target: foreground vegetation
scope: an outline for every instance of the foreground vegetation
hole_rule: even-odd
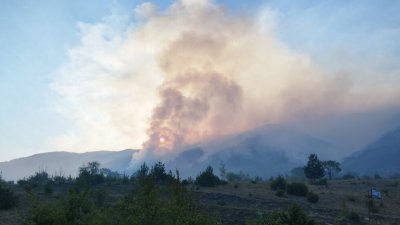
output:
[[[234,225],[292,225],[335,224],[367,224],[370,217],[370,224],[400,224],[400,193],[398,180],[386,180],[379,177],[364,179],[349,177],[328,181],[317,171],[308,170],[313,177],[306,180],[307,174],[302,179],[279,176],[265,180],[242,173],[229,172],[221,165],[219,176],[215,175],[212,167],[205,168],[195,179],[189,178],[181,180],[179,172],[166,171],[164,164],[160,162],[150,167],[144,164],[133,174],[129,176],[103,168],[96,161],[80,167],[77,178],[57,176],[49,176],[44,170],[14,184],[0,180],[0,224],[43,225],[90,225],[94,224],[105,225],[124,224],[169,225],[205,225],[209,224]],[[364,198],[370,187],[375,187],[382,191],[384,200],[378,201]],[[318,162],[316,157],[310,157],[308,168],[321,168],[324,164]],[[334,178],[332,170],[328,178]]]

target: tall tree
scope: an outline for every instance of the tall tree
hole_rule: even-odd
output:
[[[329,161],[323,161],[322,163],[325,170],[327,174],[329,179],[331,180],[335,174],[338,174],[341,170],[340,163],[336,161],[332,160],[327,160]]]
[[[311,154],[309,157],[307,164],[304,168],[304,173],[308,179],[313,180],[319,179],[323,177],[325,175],[325,171],[323,165],[323,164],[318,158],[316,154]]]

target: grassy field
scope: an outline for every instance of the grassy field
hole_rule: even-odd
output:
[[[371,213],[371,219],[370,224],[387,224],[400,225],[400,182],[397,180],[337,180],[329,182],[328,187],[324,186],[313,186],[309,185],[309,190],[318,194],[320,198],[318,203],[309,203],[305,197],[298,197],[285,194],[285,196],[281,197],[276,196],[274,191],[270,189],[269,182],[262,182],[257,184],[247,183],[240,183],[230,184],[213,188],[201,188],[197,191],[200,195],[200,202],[209,209],[211,213],[221,216],[224,224],[229,224],[234,225],[245,224],[245,221],[263,212],[267,212],[275,210],[286,210],[291,204],[295,203],[299,205],[311,216],[323,224],[341,224],[340,217],[345,211],[349,212],[353,211],[360,215],[362,223],[368,224],[368,211],[366,205],[368,190],[372,187],[385,191],[382,201],[378,200],[374,200],[375,207],[378,212]]]
[[[294,196],[286,194],[281,197],[276,196],[276,192],[270,189],[270,184],[267,180],[255,183],[247,182],[237,182],[215,187],[205,187],[187,186],[196,194],[199,199],[201,207],[212,215],[218,218],[225,225],[245,225],[247,222],[265,212],[270,212],[276,210],[285,210],[291,205],[295,203],[299,205],[304,211],[321,224],[357,224],[343,219],[343,215],[350,212],[354,212],[360,216],[361,222],[358,224],[375,224],[400,225],[400,180],[389,180],[385,179],[367,180],[355,180],[337,180],[328,182],[328,186],[316,186],[308,185],[309,190],[319,195],[319,201],[316,203],[308,203],[307,198]],[[19,203],[17,207],[13,209],[5,211],[0,211],[0,225],[13,225],[21,224],[20,219],[29,212],[29,196],[22,187],[15,185],[14,189],[17,194],[19,199]],[[133,189],[129,184],[108,185],[104,184],[97,187],[105,190],[107,203],[112,203]],[[54,192],[50,195],[44,193],[43,189],[34,189],[33,193],[37,195],[42,201],[48,201],[56,198],[69,189],[68,185],[54,186]],[[368,191],[371,187],[382,191],[383,197],[382,201],[378,200],[374,200],[374,210],[369,217],[372,219],[368,222],[368,212],[366,204]]]

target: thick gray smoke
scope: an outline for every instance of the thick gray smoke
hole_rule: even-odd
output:
[[[121,149],[129,147],[143,147],[142,155],[162,155],[180,150],[186,145],[250,129],[266,123],[280,123],[305,117],[337,115],[361,111],[392,104],[399,95],[399,89],[386,85],[371,88],[354,82],[350,74],[329,74],[313,62],[307,54],[293,51],[275,37],[273,17],[248,17],[229,13],[212,1],[202,0],[179,0],[161,12],[152,3],[144,3],[135,9],[134,18],[114,16],[102,24],[89,25],[81,23],[82,45],[70,51],[70,62],[62,68],[53,88],[62,96],[59,111],[75,121],[77,129],[51,140],[52,146],[78,150],[103,149]]]

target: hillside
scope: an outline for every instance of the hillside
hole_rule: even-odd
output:
[[[197,145],[193,145],[190,149],[182,152],[174,159],[167,163],[168,167],[181,169],[183,176],[196,175],[197,171],[201,170],[208,165],[212,165],[215,169],[220,167],[221,163],[225,164],[226,168],[235,172],[243,172],[263,177],[268,177],[287,173],[295,166],[303,165],[307,157],[310,153],[316,153],[323,158],[329,158],[334,148],[328,143],[320,139],[278,125],[267,125],[242,133],[228,136]]]
[[[50,174],[54,174],[68,176],[70,175],[75,176],[78,172],[78,168],[87,163],[93,161],[98,161],[102,166],[116,171],[123,172],[129,167],[132,155],[138,150],[129,150],[117,151],[100,151],[83,153],[61,152],[53,152],[37,154],[28,157],[20,158],[5,162],[0,162],[0,169],[3,179],[8,180],[17,180],[31,175],[40,170],[45,170]]]
[[[346,158],[343,162],[343,166],[344,170],[350,172],[354,172],[362,175],[367,174],[371,174],[378,173],[382,175],[392,175],[400,172],[400,128],[386,134],[373,143],[369,145],[361,151],[357,152],[350,157]]]

